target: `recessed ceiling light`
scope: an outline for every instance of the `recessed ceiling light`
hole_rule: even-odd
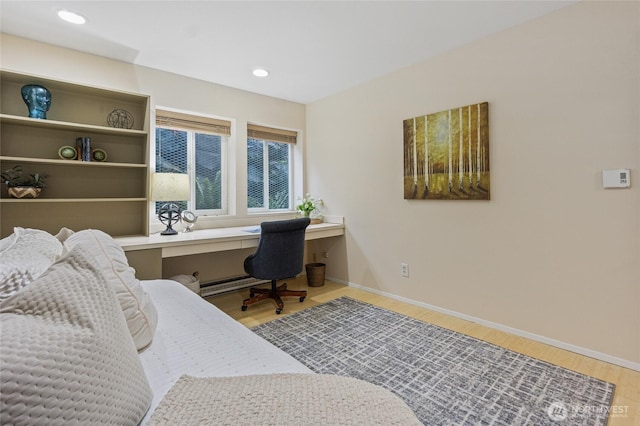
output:
[[[86,23],[86,18],[79,14],[66,10],[61,10],[59,11],[58,12],[58,16],[62,19],[66,21],[71,23],[80,25]]]
[[[269,75],[269,71],[268,71],[265,69],[258,68],[253,70],[253,75],[259,77],[266,77]]]

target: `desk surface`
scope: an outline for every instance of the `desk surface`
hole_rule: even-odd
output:
[[[153,234],[147,237],[119,237],[115,238],[125,251],[130,251],[154,249],[162,249],[162,257],[169,257],[214,251],[244,248],[257,246],[260,235],[256,230],[259,226],[252,226],[232,227],[195,230],[191,232],[180,232],[176,235],[164,236],[159,234]],[[325,223],[311,225],[306,229],[305,239],[310,240],[335,236],[344,235],[344,224]]]

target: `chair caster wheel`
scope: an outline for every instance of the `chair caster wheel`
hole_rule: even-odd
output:
[[[252,292],[250,292],[250,298],[253,298],[255,294]]]
[[[281,315],[282,309],[279,308],[275,310],[275,313],[279,315],[280,313]]]
[[[303,302],[305,299],[304,295],[303,297],[300,297],[299,300],[301,302]]]
[[[247,306],[244,306],[244,304],[241,308],[242,311],[246,311],[247,310]]]

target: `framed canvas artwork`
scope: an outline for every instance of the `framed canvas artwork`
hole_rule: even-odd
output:
[[[488,103],[485,102],[408,119],[403,121],[404,171],[404,199],[475,200],[490,200],[489,138],[488,119]]]

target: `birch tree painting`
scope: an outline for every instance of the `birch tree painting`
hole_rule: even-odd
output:
[[[403,124],[404,140],[404,199],[486,200],[490,199],[489,139],[488,122],[488,103],[485,102],[404,120]]]

